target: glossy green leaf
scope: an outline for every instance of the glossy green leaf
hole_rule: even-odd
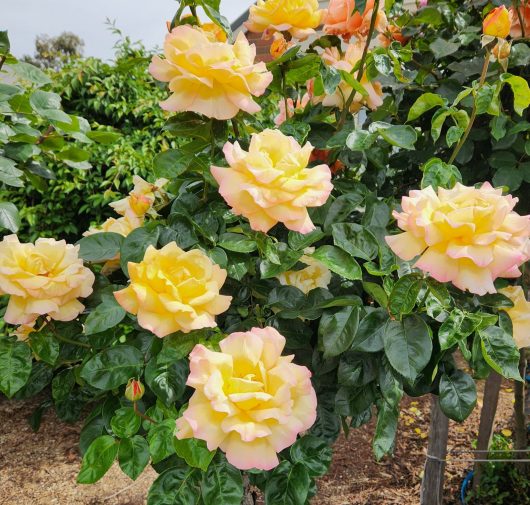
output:
[[[356,260],[343,250],[337,247],[329,245],[324,245],[317,249],[311,256],[316,259],[326,266],[330,270],[349,280],[357,280],[362,279],[362,272],[360,267]]]
[[[458,422],[463,422],[472,412],[477,402],[477,394],[475,382],[472,377],[460,370],[455,370],[450,373],[443,373],[440,379],[439,392],[439,398],[440,406],[445,415]]]
[[[81,371],[81,377],[89,383],[93,387],[104,390],[111,390],[127,382],[129,378],[138,376],[144,364],[144,357],[141,351],[134,347],[127,345],[117,345],[117,346],[104,350],[96,355],[86,362]]]
[[[189,466],[201,469],[205,473],[216,453],[216,451],[209,451],[206,445],[205,441],[193,438],[189,438],[180,440],[173,436],[173,444],[176,453],[180,458],[184,459]]]
[[[243,481],[241,473],[237,468],[228,463],[224,457],[219,454],[210,464],[202,482],[201,488],[204,505],[240,505],[243,497]]]
[[[111,420],[111,427],[113,432],[116,437],[124,439],[131,437],[137,433],[141,424],[141,419],[134,411],[133,407],[122,407],[116,411]]]
[[[0,389],[9,399],[25,385],[30,376],[32,368],[32,357],[30,347],[25,343],[19,341],[15,342],[4,340],[0,340]]]
[[[324,349],[324,355],[326,358],[340,355],[351,347],[356,334],[359,322],[359,307],[355,306],[347,306],[335,312],[328,311],[324,312],[320,321],[318,332]]]
[[[133,480],[137,479],[143,471],[149,462],[150,458],[148,442],[141,435],[136,435],[130,438],[125,438],[120,441],[118,453],[118,460],[121,470]]]
[[[79,256],[86,261],[93,262],[100,262],[113,259],[119,254],[124,238],[123,236],[117,233],[109,232],[100,232],[84,237],[78,241],[80,247]]]
[[[284,461],[277,466],[267,480],[265,490],[265,500],[267,505],[305,505],[310,485],[310,479],[307,468],[302,463],[297,463],[293,465],[287,461]]]
[[[430,359],[432,350],[432,342],[429,328],[425,322],[419,316],[413,315],[405,316],[402,321],[388,321],[385,330],[383,338],[385,353],[392,367],[404,377],[410,381],[414,381],[418,375],[428,363]]]
[[[115,459],[118,452],[118,443],[114,438],[108,435],[102,435],[94,440],[90,445],[83,457],[81,469],[77,477],[77,483],[82,484],[91,484],[96,482],[101,479],[110,468]]]

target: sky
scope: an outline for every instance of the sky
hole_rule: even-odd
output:
[[[173,17],[178,5],[175,0],[1,0],[0,30],[8,29],[12,53],[18,57],[27,54],[33,55],[35,37],[40,34],[55,36],[64,31],[70,31],[80,36],[85,42],[84,55],[110,59],[113,55],[113,47],[117,37],[109,31],[105,23],[107,18],[115,21],[117,27],[134,41],[141,40],[149,48],[162,45],[164,36],[167,32],[165,22]],[[254,0],[221,0],[221,13],[232,22],[252,4]]]

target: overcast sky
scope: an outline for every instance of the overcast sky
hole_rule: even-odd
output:
[[[54,36],[64,31],[73,31],[85,41],[84,55],[111,58],[113,54],[113,46],[116,39],[105,24],[107,18],[116,21],[116,26],[133,40],[141,40],[149,48],[162,45],[166,29],[165,22],[173,17],[178,5],[175,0],[1,0],[0,30],[8,30],[11,43],[11,51],[16,56],[34,53],[34,42],[36,35],[43,34]],[[254,0],[221,0],[221,12],[232,22],[252,4]]]

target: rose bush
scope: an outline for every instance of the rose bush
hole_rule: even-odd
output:
[[[44,391],[47,396],[30,421],[36,429],[43,410],[52,404],[61,419],[73,421],[92,405],[79,441],[84,460],[77,481],[90,484],[101,478],[115,461],[134,480],[150,462],[159,474],[149,492],[148,505],[174,503],[239,504],[251,484],[262,490],[267,504],[305,505],[317,492],[314,480],[328,471],[332,444],[340,434],[377,418],[372,450],[378,460],[393,451],[402,396],[437,395],[444,414],[457,421],[465,420],[477,403],[475,382],[494,372],[519,381],[519,348],[527,344],[530,200],[522,198],[530,189],[529,88],[525,78],[530,57],[527,41],[519,38],[513,9],[492,11],[501,2],[433,0],[411,13],[399,2],[331,2],[327,14],[314,1],[261,0],[251,11],[248,29],[276,36],[272,62],[261,64],[242,33],[235,39],[214,0],[183,0],[168,27],[163,59],[155,56],[150,69],[169,89],[165,129],[174,140],[160,147],[147,182],[139,179],[129,195],[111,205],[120,217],[93,225],[75,246],[60,243],[65,255],[40,244],[58,244],[52,239],[15,246],[29,253],[0,258],[0,290],[21,317],[4,316],[5,333],[0,340],[0,390],[10,398],[24,399]],[[57,99],[46,91],[1,84],[0,93],[4,123],[1,132],[0,176],[4,182],[30,180],[32,157],[41,156],[42,135],[31,134],[22,113],[43,131],[64,133]],[[4,63],[16,66],[2,32],[0,51]],[[324,23],[331,28],[303,46],[299,42]],[[5,204],[1,223],[12,229],[13,209]],[[51,157],[71,148],[50,144]],[[196,9],[200,6],[211,22],[202,23]]]

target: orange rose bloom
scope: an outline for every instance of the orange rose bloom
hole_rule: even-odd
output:
[[[378,36],[378,40],[383,47],[388,47],[394,41],[398,41],[401,45],[405,45],[408,42],[409,38],[402,35],[400,27],[396,25],[390,24],[386,27],[386,31],[382,33]]]
[[[368,33],[371,21],[375,0],[367,0],[364,10],[362,14],[357,10],[355,10],[355,0],[331,0],[328,9],[327,14],[324,20],[324,29],[327,34],[338,35],[342,36],[344,40],[349,41],[350,37],[362,38],[366,37]],[[377,31],[381,32],[385,31],[388,21],[381,5],[377,14],[375,25]]]
[[[530,35],[530,2],[527,0],[523,0],[521,4],[517,10],[512,6],[509,11],[512,17],[512,23],[510,33],[511,38],[520,38],[524,36],[527,37]],[[523,26],[521,26],[521,18],[523,22]],[[524,27],[524,33],[522,32]],[[517,12],[518,9],[519,14]]]
[[[483,21],[483,34],[500,38],[506,38],[510,33],[512,21],[512,14],[507,10],[505,6],[500,6],[490,11]]]

